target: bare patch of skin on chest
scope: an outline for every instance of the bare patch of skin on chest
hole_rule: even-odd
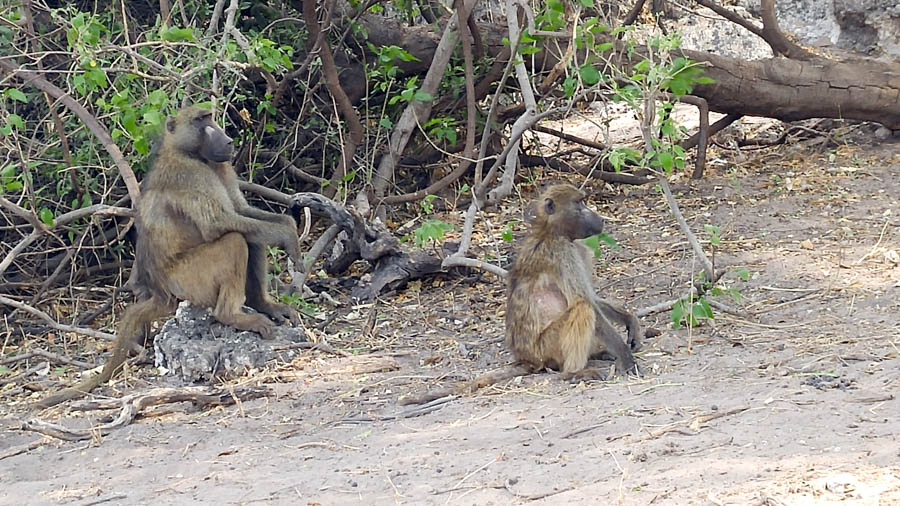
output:
[[[534,299],[536,307],[539,308],[541,315],[545,322],[550,322],[554,320],[566,310],[567,306],[567,302],[563,294],[555,284],[550,283],[541,285],[534,293]]]

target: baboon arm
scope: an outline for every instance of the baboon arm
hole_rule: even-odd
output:
[[[597,297],[595,297],[594,301],[597,307],[598,311],[609,319],[626,327],[627,331],[627,342],[632,350],[637,350],[642,346],[643,336],[640,323],[636,316],[619,305]]]
[[[293,218],[287,215],[267,211],[248,205],[244,205],[237,209],[238,214],[244,216],[272,223],[277,223],[291,228],[296,231],[296,223]]]
[[[300,258],[296,227],[291,228],[282,223],[277,225],[272,222],[242,215],[236,212],[230,200],[223,202],[213,198],[200,198],[186,193],[182,195],[173,195],[168,200],[169,204],[177,207],[177,213],[185,216],[196,226],[204,242],[211,242],[230,232],[236,232],[242,234],[247,242],[270,245],[280,245],[297,262]]]

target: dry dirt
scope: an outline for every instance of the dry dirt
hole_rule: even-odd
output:
[[[522,377],[445,403],[417,417],[382,419],[408,409],[397,404],[397,397],[479,374],[511,359],[502,348],[504,285],[487,275],[464,273],[416,283],[377,302],[373,332],[364,332],[373,306],[339,308],[339,316],[322,335],[347,357],[310,350],[301,359],[244,377],[246,383],[272,385],[275,395],[234,406],[197,411],[182,403],[151,409],[134,423],[94,441],[73,443],[49,439],[35,449],[0,460],[0,503],[5,504],[578,504],[900,504],[900,180],[897,142],[873,147],[821,148],[798,146],[751,152],[713,170],[701,182],[679,181],[672,185],[691,228],[706,239],[705,225],[720,226],[715,264],[747,268],[749,281],[728,273],[723,283],[740,291],[740,303],[726,295],[715,298],[737,310],[688,328],[673,329],[667,311],[642,318],[643,324],[663,331],[638,354],[645,376],[570,385],[551,373]],[[621,249],[609,250],[597,268],[601,290],[635,310],[682,295],[700,267],[655,188],[606,187],[598,206]],[[42,436],[11,429],[22,419],[38,415],[73,427],[98,422],[99,413],[27,412],[24,398],[5,399],[0,454]],[[494,216],[476,239],[484,255],[507,256],[513,244],[499,239],[506,223],[521,211],[518,199]],[[144,368],[139,379],[116,383],[104,393],[131,393],[162,383]],[[397,365],[389,372],[366,372],[371,361]]]

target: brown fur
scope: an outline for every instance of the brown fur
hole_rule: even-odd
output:
[[[247,314],[240,309],[245,302],[251,307],[280,321],[298,322],[298,314],[288,306],[273,302],[266,294],[266,245],[281,245],[295,262],[299,261],[299,248],[295,221],[291,217],[251,208],[240,192],[237,177],[230,163],[231,140],[211,119],[210,112],[189,106],[168,120],[153,166],[142,184],[142,199],[137,209],[136,226],[138,237],[135,264],[134,291],[139,301],[126,310],[121,321],[111,357],[100,374],[42,400],[38,406],[48,407],[83,395],[111,378],[124,362],[140,334],[148,331],[150,322],[173,313],[177,300],[185,300],[210,309],[217,320],[243,330],[255,331],[268,338],[273,329],[273,322],[261,314]]]
[[[594,291],[592,269],[592,256],[588,248],[575,241],[599,233],[602,229],[602,218],[584,205],[585,194],[570,185],[557,185],[547,189],[535,206],[532,230],[523,242],[509,276],[509,283],[506,318],[506,343],[517,359],[537,370],[547,367],[560,370],[568,377],[593,377],[600,374],[585,368],[590,358],[605,355],[614,357],[619,372],[637,371],[629,345],[636,350],[641,343],[639,322],[634,315],[598,297]],[[609,318],[625,325],[628,331],[627,344],[610,323]]]
[[[593,285],[592,256],[587,247],[574,241],[602,232],[602,218],[582,203],[586,195],[571,185],[557,185],[547,189],[538,201],[526,211],[533,229],[523,242],[509,276],[506,322],[506,344],[517,359],[516,364],[485,373],[471,380],[423,394],[401,398],[399,404],[421,404],[449,395],[460,395],[502,381],[534,372],[547,367],[561,370],[567,379],[605,379],[605,374],[597,370],[586,368],[589,358],[599,356],[613,356],[619,372],[638,372],[631,349],[639,349],[642,337],[639,320],[633,314],[596,296]],[[620,335],[610,323],[610,319],[625,326],[628,333],[627,341],[623,341]]]

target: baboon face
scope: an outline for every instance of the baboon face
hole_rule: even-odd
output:
[[[166,124],[167,134],[174,138],[171,143],[176,147],[190,156],[199,158],[205,161],[218,163],[230,161],[232,153],[233,140],[212,120],[212,114],[208,111],[194,107],[184,109],[176,116],[168,120]]]
[[[547,189],[542,196],[537,213],[536,222],[539,223],[543,219],[545,226],[550,227],[552,231],[573,240],[586,238],[600,233],[603,229],[603,219],[595,212],[586,206],[584,201],[586,196],[583,192],[570,185],[557,185]]]

